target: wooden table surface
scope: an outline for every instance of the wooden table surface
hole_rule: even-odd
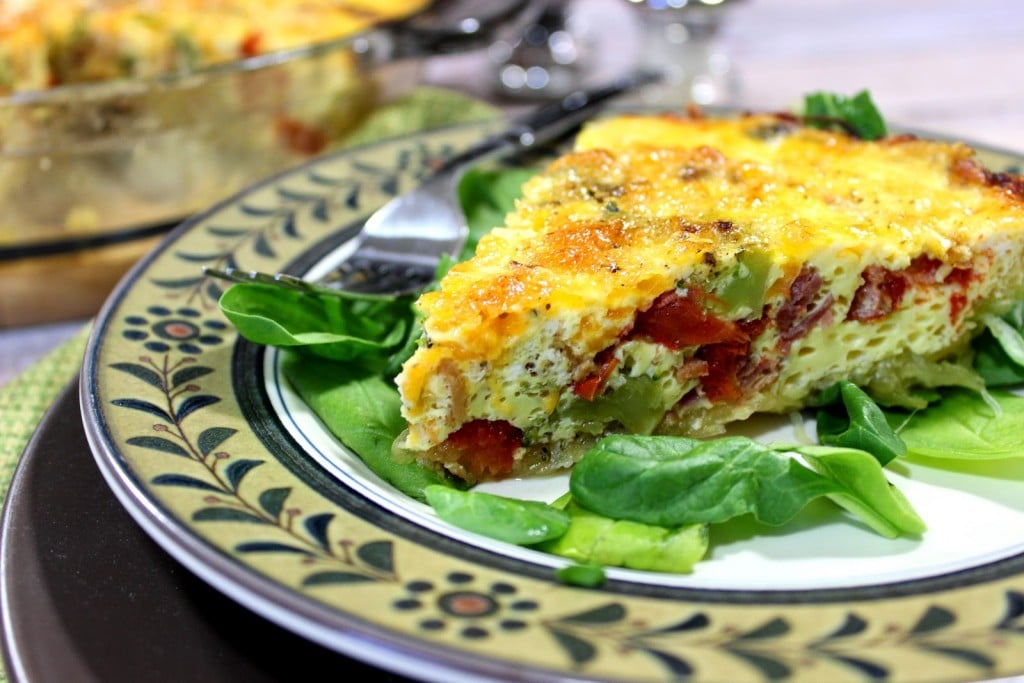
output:
[[[1020,76],[1024,60],[1024,2],[1009,0],[732,0],[718,39],[739,86],[729,103],[752,109],[782,109],[799,102],[805,92],[822,89],[850,93],[867,87],[885,115],[892,122],[1024,152],[1024,79]],[[84,321],[73,321],[60,324],[0,331],[0,385],[75,331]],[[430,71],[438,82],[449,85],[466,85],[446,67]],[[626,0],[579,0],[594,3],[593,18],[600,19],[601,9]],[[620,45],[602,46],[607,58],[616,59]]]

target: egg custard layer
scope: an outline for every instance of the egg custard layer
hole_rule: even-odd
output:
[[[569,152],[527,183],[514,211],[480,243],[474,258],[451,269],[437,289],[420,297],[426,335],[397,379],[408,427],[398,449],[472,481],[540,473],[570,466],[595,439],[610,432],[710,435],[757,412],[787,412],[803,406],[838,379],[854,381],[885,403],[915,405],[914,389],[975,380],[965,361],[982,313],[1003,311],[1024,292],[1024,180],[984,169],[967,146],[900,136],[873,142],[807,127],[789,116],[753,115],[727,119],[668,116],[622,116],[588,124]]]

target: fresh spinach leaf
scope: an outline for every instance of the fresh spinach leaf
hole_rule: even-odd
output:
[[[877,533],[888,538],[895,538],[901,535],[918,535],[926,531],[926,526],[899,489],[888,482],[873,456],[863,450],[828,446],[812,446],[794,445],[785,448],[800,454],[817,473],[838,484],[843,489],[827,495],[830,499],[862,520]]]
[[[565,506],[565,510],[572,517],[566,533],[551,541],[540,545],[538,549],[570,559],[583,565],[617,566],[640,570],[673,573],[689,573],[698,561],[704,557],[708,548],[708,528],[706,524],[695,524],[672,527],[665,527],[606,517],[593,512],[570,500]]]
[[[1019,366],[1024,366],[1024,337],[1019,329],[1003,318],[993,315],[986,315],[981,318],[987,328],[998,342],[1009,359]]]
[[[570,490],[575,500],[585,507],[604,516],[669,527],[691,524],[721,522],[750,512],[762,523],[778,525],[788,522],[810,500],[834,491],[830,483],[793,460],[747,438],[729,437],[707,441],[675,437],[610,436],[603,439],[579,460],[570,477]]]
[[[563,567],[556,570],[556,576],[561,582],[566,584],[588,588],[594,588],[602,586],[607,578],[603,566],[588,564],[577,564]]]
[[[361,459],[371,471],[403,493],[417,500],[425,501],[424,488],[433,485],[455,486],[459,483],[442,473],[413,461],[398,461],[391,455],[392,444],[406,426],[400,412],[401,401],[393,384],[382,377],[357,366],[290,353],[285,356],[282,368],[285,378],[332,433]]]
[[[967,460],[995,459],[1024,456],[1024,398],[1003,390],[991,390],[987,396],[991,403],[977,393],[957,389],[946,394],[943,400],[924,410],[910,414],[894,412],[888,414],[888,419],[898,430],[900,436],[906,444],[910,455]]]
[[[890,426],[883,412],[867,394],[853,383],[845,380],[832,385],[819,396],[819,409],[817,413],[817,432],[819,442],[824,445],[859,449],[872,454],[883,467],[893,459],[906,454],[906,446]]]
[[[390,379],[396,377],[401,370],[404,363],[412,356],[419,345],[423,334],[422,315],[413,308],[409,330],[402,345],[397,347],[387,356],[383,369],[380,373],[382,377]]]
[[[463,260],[472,256],[481,237],[497,226],[503,226],[506,214],[514,209],[516,199],[521,196],[523,184],[531,177],[536,174],[535,170],[516,168],[500,168],[495,170],[470,169],[460,182],[458,190],[460,202],[467,219],[469,234],[467,241],[459,260]]]
[[[904,533],[913,533],[917,525],[902,513],[905,501],[891,501],[884,505],[877,504],[893,490],[884,479],[879,462],[871,455],[853,456],[845,449],[829,449],[810,453],[816,461],[813,470],[781,452],[790,448],[766,446],[744,437],[729,437],[707,441],[675,437],[607,436],[579,460],[570,477],[570,490],[576,502],[601,516],[663,526],[721,522],[749,513],[761,523],[777,526],[790,521],[809,501],[825,495],[841,502],[848,510],[865,515],[865,521],[874,529],[896,528]]]
[[[809,124],[824,128],[840,127],[865,140],[875,140],[887,136],[887,128],[884,120],[866,89],[849,96],[825,92],[814,92],[805,96],[803,114]]]
[[[1006,352],[1000,343],[990,331],[986,330],[971,343],[975,351],[974,360],[974,369],[982,378],[986,387],[1011,387],[1024,384],[1024,366],[1016,364]]]
[[[520,545],[532,545],[564,535],[570,524],[570,517],[567,512],[541,502],[516,499],[483,492],[457,490],[446,486],[428,486],[424,490],[427,501],[440,518],[458,527],[492,538]]]
[[[255,283],[243,283],[230,287],[220,299],[220,308],[244,338],[255,343],[284,348],[294,348],[302,353],[344,362],[357,360],[362,365],[388,377],[396,375],[401,365],[413,353],[422,333],[421,320],[415,309],[413,296],[399,297],[344,293],[339,296],[317,296]],[[459,194],[471,233],[459,259],[471,257],[481,236],[503,222],[505,214],[512,209],[524,182],[536,172],[524,169],[505,169],[494,171],[471,169],[460,183]],[[452,266],[452,259],[443,259],[438,268],[438,279]]]
[[[1016,303],[1004,316],[987,315],[982,318],[987,331],[974,340],[973,345],[975,352],[975,368],[984,379],[987,386],[1010,386],[1024,383],[1024,301]]]
[[[406,349],[416,327],[411,297],[390,297],[349,294],[344,297],[318,296],[266,285],[245,283],[232,285],[220,298],[220,308],[243,337],[255,343],[284,348],[295,348],[301,352],[338,361],[358,360],[379,372],[392,365],[392,356]]]

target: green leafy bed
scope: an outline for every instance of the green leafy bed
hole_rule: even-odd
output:
[[[742,436],[702,441],[683,437],[611,435],[601,440],[573,467],[567,494],[550,504],[466,490],[462,483],[440,472],[392,456],[392,444],[405,427],[393,378],[414,347],[421,333],[413,297],[319,297],[253,284],[232,286],[221,299],[221,308],[246,339],[286,349],[283,374],[327,428],[379,477],[412,498],[429,503],[440,518],[472,532],[566,557],[573,562],[558,573],[566,582],[598,586],[603,580],[603,565],[664,572],[688,572],[705,555],[714,526],[746,515],[768,526],[786,525],[814,499],[827,498],[886,538],[919,536],[927,527],[904,496],[886,477],[885,467],[900,458],[991,459],[1014,457],[1024,453],[1024,399],[1006,390],[1024,382],[1024,301],[1004,316],[985,318],[986,331],[974,341],[974,369],[988,387],[980,390],[954,389],[933,393],[926,408],[912,412],[882,409],[866,392],[849,382],[840,382],[820,395],[816,412],[818,444],[760,443]],[[521,169],[469,172],[459,190],[472,232],[462,258],[470,257],[482,233],[501,223],[531,172]],[[816,92],[807,99],[804,110],[822,125],[840,124],[865,138],[885,135],[885,126],[864,93],[848,99]]]

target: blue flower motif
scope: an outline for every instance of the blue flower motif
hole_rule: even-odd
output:
[[[405,585],[406,595],[392,603],[393,609],[403,612],[423,612],[418,623],[419,627],[426,631],[442,631],[453,627],[463,639],[480,640],[489,638],[495,629],[508,632],[526,629],[529,624],[522,618],[540,608],[536,601],[518,596],[518,589],[510,583],[496,582],[486,586],[475,587],[476,577],[466,572],[451,572],[445,578],[444,585],[438,586],[433,581],[419,580],[411,581]]]
[[[144,315],[135,314],[125,317],[124,322],[128,327],[122,331],[122,336],[128,340],[142,342],[145,349],[157,353],[165,353],[174,349],[190,355],[201,354],[204,348],[221,344],[223,340],[221,334],[228,326],[221,320],[202,320],[202,312],[190,307],[182,307],[173,310],[165,306],[155,305],[147,308]]]

